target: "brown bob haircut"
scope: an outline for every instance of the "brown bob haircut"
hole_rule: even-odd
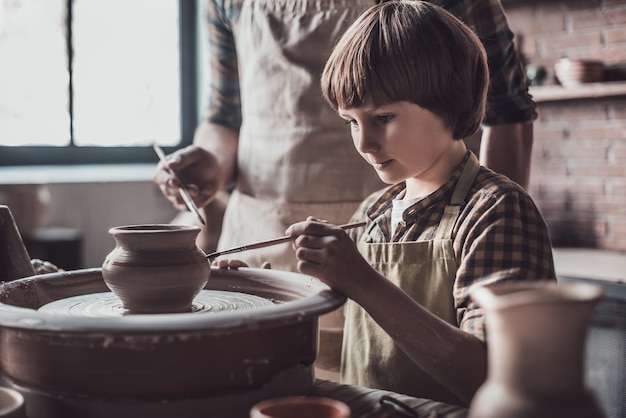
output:
[[[325,66],[321,79],[322,92],[325,99],[334,109],[358,107],[368,102],[376,106],[394,102],[405,101],[413,103],[436,114],[452,132],[455,139],[462,139],[475,133],[480,127],[484,116],[489,77],[485,50],[477,36],[463,23],[441,7],[423,1],[405,0],[379,4],[365,11],[350,27],[338,42]]]

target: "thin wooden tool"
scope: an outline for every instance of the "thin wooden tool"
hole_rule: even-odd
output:
[[[259,242],[237,247],[222,251],[214,252],[206,256],[207,259],[212,260],[222,255],[230,254],[255,249],[262,248],[288,242],[295,238],[291,236],[284,236],[281,237]],[[363,226],[367,223],[363,221],[362,222],[340,225],[339,228],[347,230]]]
[[[158,156],[160,160],[164,165],[167,170],[171,175],[180,185],[179,190],[180,194],[190,211],[195,214],[198,220],[204,225],[206,225],[206,223],[185,187],[183,183],[174,172],[174,171],[170,169],[164,153],[160,147],[154,142],[153,147]]]

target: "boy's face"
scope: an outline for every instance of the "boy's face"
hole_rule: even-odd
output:
[[[438,175],[443,165],[447,165],[450,153],[456,153],[459,141],[454,140],[450,129],[446,128],[441,118],[429,111],[415,104],[408,102],[395,102],[376,107],[368,103],[361,106],[347,109],[339,108],[338,112],[340,117],[350,124],[354,145],[363,158],[374,167],[382,181],[388,184],[393,184],[407,180],[407,188],[409,182],[432,181],[432,177]]]

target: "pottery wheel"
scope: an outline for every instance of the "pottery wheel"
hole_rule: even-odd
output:
[[[70,316],[107,317],[115,317],[131,314],[122,305],[121,300],[111,292],[102,292],[82,295],[60,299],[44,305],[39,308],[40,312]],[[236,292],[215,290],[202,290],[195,298],[190,312],[197,313],[214,313],[239,310],[252,309],[273,304],[272,300],[254,295]]]

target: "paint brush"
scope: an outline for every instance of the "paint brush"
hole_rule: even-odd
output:
[[[160,160],[164,165],[166,169],[170,174],[179,184],[179,190],[180,194],[189,210],[194,213],[198,220],[204,225],[206,225],[206,223],[192,199],[180,178],[176,175],[174,171],[170,169],[169,164],[166,159],[165,155],[161,148],[154,142],[153,147]]]
[[[285,236],[263,241],[254,243],[221,251],[211,253],[206,256],[211,261],[216,258],[223,255],[241,252],[254,249],[262,248],[292,241],[295,238],[291,236]],[[363,220],[362,222],[340,225],[339,228],[347,230],[363,226],[367,223]]]

